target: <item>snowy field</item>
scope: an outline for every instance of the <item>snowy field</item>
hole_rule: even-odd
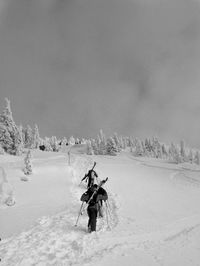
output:
[[[2,240],[0,246],[1,266],[53,265],[60,266],[76,265],[117,266],[195,266],[200,265],[200,168],[190,164],[170,164],[164,161],[145,158],[135,158],[128,152],[123,152],[117,156],[86,156],[79,151],[73,154],[69,166],[67,153],[56,153],[35,151],[32,158],[33,172],[28,181],[22,181],[23,158],[5,155],[0,155],[0,165],[5,171],[6,177],[0,172],[0,193],[5,194],[9,190],[13,191],[15,202],[13,206],[0,205],[0,236]],[[86,189],[86,184],[80,182],[85,173],[92,167],[94,161],[98,162],[95,169],[101,179],[110,177],[104,187],[110,196],[108,202],[104,207],[104,217],[97,221],[97,231],[91,234],[87,233],[87,216],[86,212],[80,217],[77,228],[75,225],[81,204],[80,197]]]

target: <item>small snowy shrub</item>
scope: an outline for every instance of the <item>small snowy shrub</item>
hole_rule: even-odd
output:
[[[21,179],[21,181],[25,181],[25,182],[29,180],[27,176],[22,176]]]
[[[0,155],[3,155],[5,153],[4,150],[0,144]]]
[[[29,149],[24,159],[25,166],[23,170],[23,171],[25,175],[29,175],[32,174],[32,167],[30,159],[31,159],[31,152]]]
[[[13,194],[13,189],[11,185],[8,182],[4,168],[0,167],[0,204],[6,204],[7,206],[11,206],[15,204],[15,200]]]

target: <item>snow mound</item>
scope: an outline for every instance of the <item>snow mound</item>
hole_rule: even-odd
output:
[[[11,206],[15,204],[15,200],[13,194],[13,189],[11,185],[8,181],[6,175],[5,169],[2,167],[0,167],[0,206],[2,207],[4,205]]]

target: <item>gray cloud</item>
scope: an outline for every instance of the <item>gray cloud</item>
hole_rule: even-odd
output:
[[[157,134],[162,138],[177,139],[184,138],[193,145],[198,145],[199,135],[199,128],[196,122],[199,110],[198,95],[199,82],[200,36],[200,5],[197,1],[176,0],[172,1],[116,0],[65,1],[61,0],[9,0],[0,14],[0,93],[1,99],[6,96],[11,98],[14,113],[17,121],[38,123],[43,135],[63,135],[94,136],[101,127],[109,134],[115,131],[124,134],[143,136],[150,134]]]

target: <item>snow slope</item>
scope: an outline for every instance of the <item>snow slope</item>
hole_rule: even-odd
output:
[[[0,250],[1,265],[94,265],[101,266],[136,265],[140,266],[153,265],[161,265],[165,266],[178,265],[189,266],[200,265],[200,213],[199,209],[200,195],[200,169],[191,165],[184,164],[180,165],[170,164],[164,161],[142,158],[134,158],[129,152],[123,152],[118,157],[104,156],[88,156],[77,152],[73,155],[68,166],[67,153],[49,153],[36,151],[33,157],[33,168],[34,172],[27,182],[21,181],[21,160],[12,156],[11,161],[1,159],[1,165],[6,171],[8,180],[13,188],[16,204],[11,207],[2,206],[0,210],[0,227],[2,240]],[[79,183],[87,170],[93,165],[93,161],[97,162],[96,170],[102,180],[108,176],[110,180],[104,185],[109,195],[109,201],[104,207],[104,218],[98,220],[96,233],[87,234],[87,216],[86,212],[80,217],[77,228],[75,225],[81,204],[80,197],[86,188],[85,183]]]

